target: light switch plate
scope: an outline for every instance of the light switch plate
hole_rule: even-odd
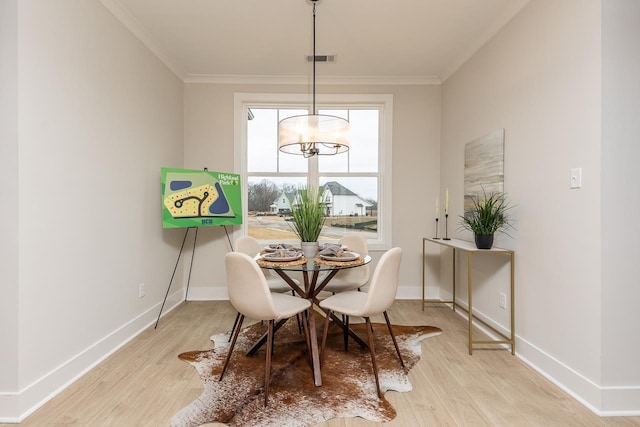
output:
[[[582,186],[582,169],[580,168],[572,168],[570,171],[570,188],[573,189],[581,188]]]

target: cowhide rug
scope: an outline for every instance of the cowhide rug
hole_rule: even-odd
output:
[[[303,427],[340,417],[359,417],[376,422],[386,422],[396,417],[396,411],[386,399],[377,396],[369,351],[350,339],[348,352],[344,351],[342,332],[336,325],[331,325],[322,363],[322,387],[316,387],[313,382],[310,362],[304,338],[304,333],[300,334],[294,317],[288,321],[275,335],[268,407],[264,407],[263,387],[265,363],[264,345],[252,358],[244,354],[266,330],[266,326],[259,323],[243,328],[239,336],[229,366],[222,381],[218,380],[229,346],[227,334],[213,336],[214,348],[210,350],[186,352],[177,356],[195,367],[204,385],[204,390],[200,397],[174,415],[171,422],[172,427],[188,427],[217,422],[232,426],[273,427]],[[397,358],[386,324],[374,324],[376,354],[382,391],[409,392],[412,387]],[[410,369],[420,360],[422,340],[442,333],[440,329],[432,326],[393,326],[406,368]],[[351,328],[366,341],[367,334],[363,324],[351,323]],[[316,324],[321,338],[322,320],[318,317]]]

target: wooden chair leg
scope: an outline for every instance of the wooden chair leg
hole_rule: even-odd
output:
[[[380,398],[384,397],[383,396],[379,384],[378,372],[376,360],[375,355],[374,341],[373,336],[373,332],[371,322],[369,317],[365,317],[366,325],[369,341],[369,346],[372,362],[375,379],[377,393]]]
[[[323,356],[326,343],[328,334],[328,330],[331,314],[331,310],[326,311],[326,318],[325,316],[324,324],[322,340],[320,349],[320,353],[319,357],[321,362]]]
[[[308,310],[304,311],[306,312],[301,313],[302,320],[302,324],[304,331],[307,350],[311,364],[313,367],[313,363],[311,347],[311,341],[307,319],[307,317],[309,314]]]
[[[344,326],[343,333],[343,339],[345,352],[348,352],[348,340],[349,320],[349,316],[343,314],[343,322]]]
[[[383,313],[388,327],[389,332],[393,341],[396,351],[402,367],[406,374],[406,369],[403,360],[394,334],[392,328],[392,326],[389,320],[387,312],[386,311]]]
[[[270,379],[271,363],[271,357],[273,349],[274,320],[270,320],[268,324],[268,333],[266,355],[265,371],[264,398],[264,406],[266,407],[268,403],[268,396]]]
[[[302,329],[302,320],[304,320],[304,319],[301,314],[302,313],[298,313],[297,315],[296,313],[297,324],[299,333],[302,334],[303,330]],[[292,296],[296,296],[295,292],[293,289],[291,292]]]
[[[237,326],[239,318],[241,316],[239,312],[238,312],[235,319],[230,333],[228,342],[230,342]]]
[[[238,313],[239,317],[237,326],[234,332],[233,337],[221,374],[219,380],[220,381],[222,380],[228,366],[233,350],[237,340],[237,338],[241,329],[242,324],[244,320],[245,316]]]

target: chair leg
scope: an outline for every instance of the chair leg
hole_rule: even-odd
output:
[[[268,324],[268,333],[266,354],[265,373],[265,378],[264,391],[265,395],[264,400],[264,406],[266,407],[268,403],[268,396],[270,379],[271,363],[271,357],[273,349],[274,320],[270,320]]]
[[[322,340],[320,350],[320,354],[319,356],[321,362],[322,360],[326,343],[328,334],[328,330],[331,314],[331,310],[326,311],[326,318],[325,316],[324,324]]]
[[[303,330],[302,329],[301,318],[302,320],[301,313],[297,313],[296,316],[298,328],[299,333],[302,334]],[[295,292],[293,289],[291,292],[292,296],[296,296]]]
[[[238,323],[233,335],[233,337],[221,374],[219,380],[220,381],[222,380],[228,366],[230,359],[240,331],[242,324],[244,320],[245,316],[239,313]]]
[[[305,336],[305,339],[308,353],[310,358],[311,364],[313,364],[310,340],[309,326],[307,321],[308,311],[308,310],[303,311],[305,312],[300,313],[302,320],[302,324]]]
[[[297,323],[299,334],[302,334],[303,330],[302,325],[303,319],[302,321],[301,314],[299,313],[297,314],[296,315]]]
[[[345,352],[348,352],[348,338],[349,320],[349,316],[343,314],[343,325],[344,323],[343,336],[344,346]]]
[[[392,326],[389,320],[387,312],[383,312],[388,328],[390,334],[392,339],[399,359],[402,367],[406,374],[406,369],[399,349],[395,336],[392,329]]]
[[[377,394],[381,399],[383,396],[379,384],[378,372],[376,360],[375,355],[374,341],[373,336],[373,332],[371,322],[369,317],[365,317],[366,325],[369,341],[369,346],[372,362],[375,379],[376,385]]]
[[[233,325],[230,333],[228,342],[230,342],[234,333],[240,317],[241,316],[239,312],[238,312]]]

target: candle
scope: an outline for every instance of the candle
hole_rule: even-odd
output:
[[[439,197],[436,197],[435,202],[435,217],[438,218],[439,216]]]
[[[449,208],[449,196],[448,189],[447,187],[445,194],[445,215],[448,214]]]

